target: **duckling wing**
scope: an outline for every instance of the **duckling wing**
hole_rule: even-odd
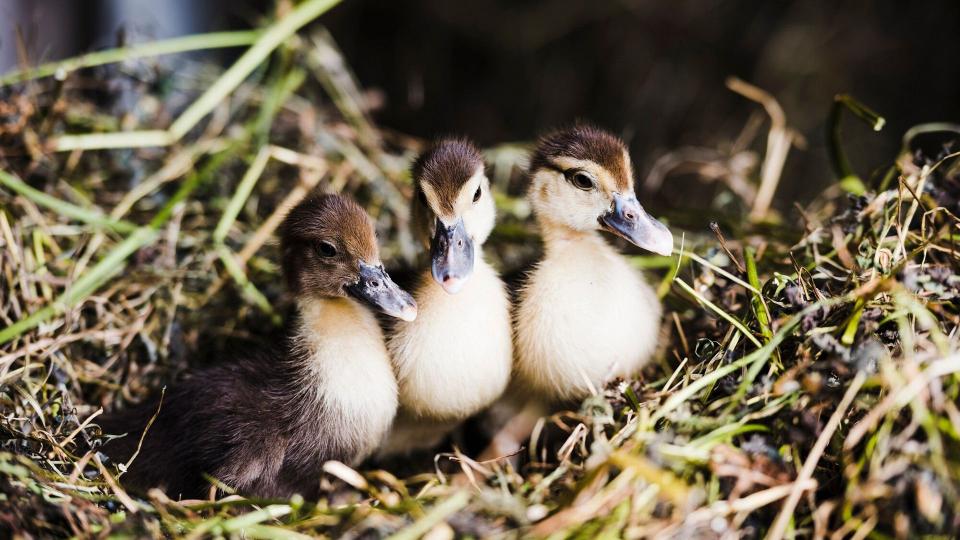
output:
[[[279,468],[280,459],[276,459],[276,444],[265,444],[264,441],[277,441],[274,434],[276,423],[268,390],[275,385],[275,370],[270,369],[271,354],[255,352],[232,362],[222,362],[194,372],[144,404],[109,415],[101,424],[104,433],[126,436],[110,440],[103,447],[103,451],[117,464],[131,463],[121,479],[124,485],[137,491],[161,486],[170,496],[199,497],[208,487],[204,474],[212,475],[228,485],[242,489],[256,486],[260,478]]]

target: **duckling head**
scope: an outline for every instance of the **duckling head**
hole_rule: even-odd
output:
[[[494,225],[495,207],[488,179],[485,174],[483,157],[475,145],[464,139],[449,138],[437,141],[416,160],[411,169],[416,191],[411,212],[415,230],[424,243],[429,245],[432,276],[447,293],[454,294],[460,291],[472,272],[477,251],[489,235]]]
[[[623,238],[640,247],[661,255],[670,255],[673,245],[673,238],[667,227],[648,214],[639,203],[635,194],[632,166],[629,154],[623,142],[612,134],[594,127],[580,125],[548,134],[540,140],[531,157],[530,168],[531,183],[529,197],[535,213],[543,225],[581,233],[605,230]]]
[[[416,319],[417,307],[411,295],[396,285],[384,269],[380,260],[375,230],[371,219],[359,205],[348,197],[329,195],[311,195],[291,210],[280,227],[283,272],[289,288],[298,298],[339,298],[351,296],[367,303],[389,315],[410,321]]]

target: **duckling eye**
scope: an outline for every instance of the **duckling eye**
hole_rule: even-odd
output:
[[[321,241],[318,246],[318,252],[321,257],[332,257],[337,255],[337,250],[334,245],[330,243],[325,241]]]
[[[482,186],[478,186],[478,187],[473,197],[473,202],[475,203],[480,199],[482,192]]]
[[[565,173],[567,180],[580,190],[590,190],[595,188],[593,180],[589,175],[582,171],[569,171]]]

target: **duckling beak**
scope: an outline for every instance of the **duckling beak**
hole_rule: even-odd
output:
[[[453,225],[448,227],[438,218],[436,222],[436,231],[431,243],[432,276],[444,289],[448,294],[455,294],[459,292],[472,272],[474,261],[474,250],[473,243],[467,232],[462,217]]]
[[[666,226],[646,213],[634,195],[625,196],[614,192],[612,208],[599,217],[599,221],[603,228],[623,238],[640,247],[661,255],[671,255],[673,247],[673,238]]]
[[[346,287],[347,291],[353,296],[374,306],[386,314],[407,321],[414,321],[417,315],[417,306],[412,296],[397,285],[380,265],[370,265],[360,260],[359,267],[359,278],[357,282]]]

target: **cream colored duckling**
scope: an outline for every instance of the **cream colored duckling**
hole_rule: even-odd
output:
[[[509,381],[512,365],[512,337],[508,294],[496,271],[483,259],[482,246],[494,226],[495,207],[482,156],[474,145],[464,139],[444,139],[422,154],[413,165],[412,172],[416,192],[412,207],[413,224],[417,235],[429,246],[430,268],[424,271],[414,295],[419,311],[415,321],[398,323],[387,341],[398,375],[400,408],[394,428],[381,455],[387,455],[435,446],[459,422],[480,411],[500,397]]]
[[[639,272],[601,237],[600,231],[609,231],[640,247],[666,256],[672,252],[673,238],[666,227],[646,213],[635,196],[631,161],[625,145],[616,136],[592,127],[579,126],[542,137],[531,158],[529,198],[543,237],[545,253],[521,290],[515,322],[517,354],[516,372],[518,387],[531,390],[549,402],[583,398],[613,378],[634,375],[647,362],[656,348],[661,312],[660,301]]]

